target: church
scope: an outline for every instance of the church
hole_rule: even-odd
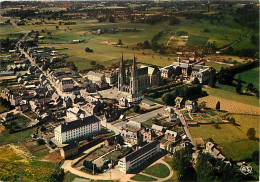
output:
[[[161,79],[161,73],[159,69],[155,66],[142,66],[139,68],[137,68],[136,60],[135,56],[134,56],[132,64],[130,70],[128,66],[127,70],[123,58],[123,53],[119,64],[118,83],[118,87],[119,91],[131,93],[129,94],[135,94],[139,92],[141,90],[146,88],[160,85]]]

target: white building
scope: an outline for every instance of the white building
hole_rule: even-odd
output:
[[[60,143],[66,143],[82,137],[93,135],[99,131],[100,131],[101,127],[100,120],[94,116],[90,116],[83,119],[73,121],[65,123],[64,123],[60,125],[54,129],[55,139],[57,141]]]
[[[123,158],[119,160],[118,166],[120,171],[126,174],[127,173],[131,171],[133,169],[139,167],[144,163],[150,159],[156,156],[160,151],[160,143],[159,141],[155,141],[145,145],[141,148],[129,154]]]

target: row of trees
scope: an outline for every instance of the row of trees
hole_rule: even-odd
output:
[[[192,99],[207,95],[208,94],[204,91],[202,91],[202,87],[199,85],[190,86],[190,87],[186,85],[182,85],[182,86],[175,87],[175,89],[170,92],[164,93],[162,96],[162,100],[165,104],[173,106],[174,104],[175,106],[175,98],[179,96],[179,97],[183,97],[183,101],[184,101],[188,99]]]

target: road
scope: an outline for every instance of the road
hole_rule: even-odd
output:
[[[160,107],[162,108],[157,109],[142,115],[140,115],[136,117],[130,119],[130,121],[141,122],[142,122],[157,116],[158,114],[162,115],[164,111],[165,107]]]
[[[178,110],[176,108],[176,113],[178,116],[183,126],[183,128],[185,132],[185,133],[191,142],[191,144],[195,147],[197,147],[196,144],[193,139],[188,129],[187,124],[182,113]]]

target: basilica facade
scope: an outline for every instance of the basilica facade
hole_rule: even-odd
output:
[[[148,88],[149,87],[156,86],[160,85],[161,79],[161,73],[159,69],[155,66],[142,66],[139,68],[137,68],[136,59],[134,55],[133,61],[131,67],[126,68],[126,66],[123,59],[123,54],[122,56],[119,64],[118,83],[118,88],[120,91],[127,92],[133,94],[135,94],[142,89]]]

